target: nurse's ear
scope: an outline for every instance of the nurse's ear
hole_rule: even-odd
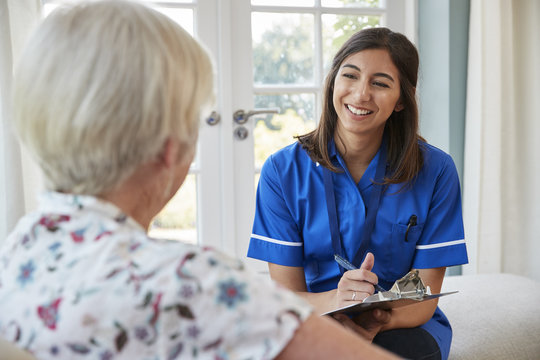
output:
[[[404,106],[401,95],[400,97],[394,108],[394,112],[398,112],[404,109]],[[416,90],[416,88],[414,87],[412,87],[412,95],[415,96]]]

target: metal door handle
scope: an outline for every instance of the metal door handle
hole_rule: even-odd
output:
[[[239,140],[243,140],[247,138],[249,132],[248,131],[246,127],[242,126],[238,126],[234,131],[235,138]]]
[[[207,124],[213,126],[220,122],[221,118],[220,114],[213,110],[209,117],[206,118],[206,120]]]
[[[277,114],[281,111],[280,110],[279,108],[263,108],[259,109],[255,109],[247,112],[243,110],[238,110],[234,112],[233,116],[233,120],[235,123],[240,125],[246,123],[250,117],[255,115],[262,114]]]

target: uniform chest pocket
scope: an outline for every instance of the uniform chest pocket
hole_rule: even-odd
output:
[[[416,247],[422,233],[424,224],[417,224],[413,226],[409,226],[406,224],[398,224],[392,224],[390,255],[390,265],[388,269],[388,276],[392,279],[396,279],[401,277],[411,269],[413,263]]]

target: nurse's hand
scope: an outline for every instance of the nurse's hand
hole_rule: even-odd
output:
[[[375,289],[373,285],[378,283],[378,278],[376,274],[371,271],[374,265],[374,255],[371,253],[367,253],[364,261],[359,269],[346,271],[341,278],[338,284],[335,300],[335,308],[338,308],[360,302],[367,297],[373,294]]]
[[[391,317],[391,310],[374,309],[374,310],[362,313],[353,319],[351,319],[347,316],[343,314],[338,314],[333,317],[347,328],[348,328],[355,332],[367,340],[371,342],[376,335],[381,331],[382,327],[390,321]]]

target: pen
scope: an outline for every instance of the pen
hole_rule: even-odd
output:
[[[348,261],[339,255],[335,253],[334,257],[336,262],[344,268],[348,270],[354,270],[359,269],[352,264]],[[376,284],[374,284],[375,288],[380,292],[384,292],[385,290],[380,285]]]
[[[417,224],[417,216],[413,214],[409,219],[409,222],[408,222],[405,234],[405,240],[407,243],[408,239],[408,234],[411,227],[412,226],[416,226]]]

